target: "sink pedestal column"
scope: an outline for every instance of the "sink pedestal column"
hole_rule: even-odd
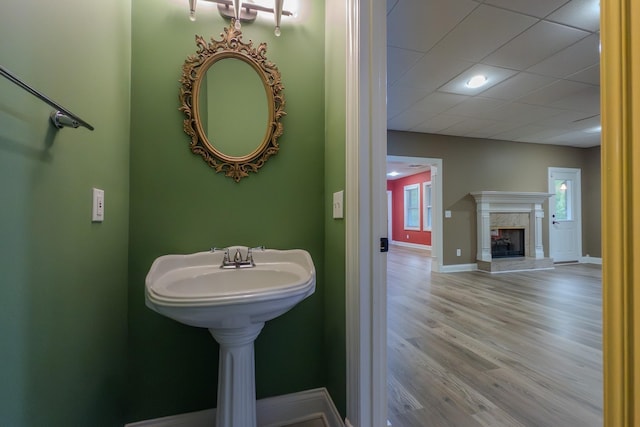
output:
[[[226,329],[211,328],[209,331],[220,345],[219,356],[219,365],[216,422],[216,427],[256,427],[255,367],[254,362],[254,342],[265,324],[259,323],[240,328]]]

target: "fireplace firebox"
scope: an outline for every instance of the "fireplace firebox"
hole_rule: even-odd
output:
[[[500,258],[523,257],[525,256],[525,240],[524,236],[525,230],[524,228],[496,228],[491,230],[491,254],[492,258]]]

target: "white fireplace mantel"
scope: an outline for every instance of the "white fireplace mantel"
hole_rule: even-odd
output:
[[[529,246],[526,250],[528,257],[537,258],[544,258],[544,249],[542,239],[542,221],[544,217],[543,202],[553,195],[549,193],[531,192],[485,191],[469,193],[475,198],[477,205],[477,261],[491,262],[491,230],[490,217],[491,213],[529,213],[529,222],[528,233],[530,233]]]

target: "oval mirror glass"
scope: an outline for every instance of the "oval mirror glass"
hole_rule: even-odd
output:
[[[268,130],[268,100],[265,88],[259,75],[251,65],[243,60],[231,57],[217,61],[209,67],[200,86],[199,101],[199,115],[198,119],[208,140],[215,149],[228,156],[241,158],[249,155],[258,149],[263,142]]]

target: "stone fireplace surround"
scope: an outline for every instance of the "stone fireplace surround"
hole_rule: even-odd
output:
[[[499,272],[553,268],[553,260],[545,257],[542,236],[542,220],[544,216],[543,203],[553,194],[533,192],[482,191],[469,193],[476,199],[477,211],[477,262],[478,270],[490,272]],[[491,250],[491,228],[524,228],[525,250],[525,257],[519,257],[492,259]]]

